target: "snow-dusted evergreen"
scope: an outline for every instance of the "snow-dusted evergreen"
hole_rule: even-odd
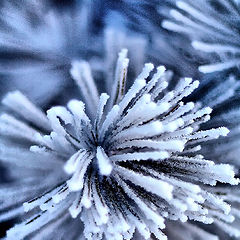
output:
[[[201,144],[227,135],[230,131],[224,127],[199,130],[201,124],[208,122],[212,108],[191,102],[185,102],[184,98],[188,96],[199,86],[199,82],[188,78],[180,79],[173,89],[172,74],[162,66],[156,68],[151,64],[146,64],[130,88],[126,91],[128,65],[127,50],[123,49],[119,54],[115,71],[115,75],[110,92],[100,94],[93,79],[89,64],[83,61],[76,61],[72,63],[71,75],[80,89],[84,98],[84,102],[73,99],[65,106],[55,106],[48,110],[46,115],[25,96],[18,91],[7,94],[2,103],[13,113],[3,113],[0,118],[0,158],[5,164],[15,181],[1,186],[1,221],[21,215],[22,222],[7,231],[7,239],[22,239],[29,235],[32,239],[51,239],[51,235],[56,239],[104,239],[132,239],[135,230],[144,239],[149,239],[152,233],[158,239],[168,239],[162,231],[165,227],[165,221],[172,220],[178,225],[203,239],[210,234],[196,226],[192,227],[185,221],[194,220],[207,224],[214,223],[220,225],[229,235],[240,236],[240,231],[232,225],[235,217],[239,217],[238,210],[229,206],[234,202],[239,202],[239,197],[225,189],[221,189],[215,186],[219,182],[233,185],[237,185],[239,181],[234,175],[234,168],[227,164],[217,164],[201,155]]]
[[[162,22],[163,27],[169,30],[187,35],[190,39],[192,46],[198,51],[211,55],[206,58],[206,64],[199,66],[199,70],[204,73],[220,71],[236,67],[239,68],[240,60],[240,47],[239,40],[240,36],[239,32],[240,20],[240,4],[238,0],[203,0],[200,2],[192,0],[176,0],[176,7],[170,10],[169,14],[169,18]]]

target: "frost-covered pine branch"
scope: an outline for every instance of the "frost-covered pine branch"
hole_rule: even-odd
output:
[[[222,0],[213,1],[211,0],[204,0],[200,2],[191,0],[176,0],[176,7],[170,10],[169,14],[169,18],[162,22],[163,27],[169,30],[183,34],[189,37],[192,45],[196,50],[206,54],[206,58],[207,64],[205,65],[199,66],[199,70],[204,73],[219,71],[230,69],[235,67],[239,68],[240,60],[239,30],[240,20],[240,10],[239,1],[231,0],[226,1]]]
[[[7,239],[22,239],[29,235],[33,239],[55,238],[80,239],[122,239],[131,239],[137,230],[143,239],[149,239],[152,233],[158,239],[168,239],[162,231],[165,227],[165,221],[171,220],[177,223],[193,220],[209,224],[213,223],[223,225],[226,232],[231,232],[234,216],[239,217],[235,210],[230,208],[228,195],[215,190],[217,182],[234,185],[240,181],[234,177],[234,168],[227,164],[217,164],[201,155],[201,144],[228,134],[229,130],[223,127],[200,130],[200,125],[210,119],[211,108],[184,101],[200,84],[189,78],[180,79],[174,89],[170,89],[172,75],[162,66],[156,68],[151,64],[146,64],[130,89],[126,90],[128,64],[127,50],[123,49],[119,54],[111,94],[99,93],[87,62],[73,62],[71,73],[84,98],[84,102],[73,99],[65,106],[55,106],[48,110],[46,115],[25,96],[18,91],[10,93],[3,99],[3,104],[15,114],[3,113],[0,118],[0,159],[4,162],[15,181],[1,187],[1,217],[1,222],[19,215],[23,221],[7,231]],[[208,234],[197,227],[190,228],[202,237]],[[239,230],[237,225],[234,234],[239,237]],[[238,202],[240,198],[234,195]]]

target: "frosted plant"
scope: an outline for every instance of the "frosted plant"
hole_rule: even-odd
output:
[[[206,77],[205,75],[205,79],[197,90],[195,95],[190,98],[192,100],[197,99],[201,96],[200,101],[203,106],[208,104],[210,107],[214,109],[210,121],[207,122],[201,125],[201,129],[207,129],[215,126],[219,126],[223,125],[228,127],[230,129],[230,133],[224,138],[206,142],[201,145],[201,154],[205,156],[208,159],[214,159],[215,163],[229,163],[234,164],[238,170],[240,162],[239,159],[239,119],[240,113],[238,104],[239,100],[239,95],[235,92],[239,88],[240,82],[233,76],[228,77],[223,74],[214,74],[214,76]],[[211,234],[219,235],[219,239],[233,239],[223,234],[222,230],[226,231],[231,236],[237,237],[239,234],[239,226],[240,222],[239,213],[239,187],[229,188],[228,186],[216,187],[214,191],[227,201],[231,205],[232,213],[235,217],[235,221],[231,225],[231,227],[227,227],[223,224],[215,221],[216,225],[207,230],[211,230]],[[175,223],[171,223],[168,227],[169,238],[170,237],[174,238],[180,227],[184,229],[185,233],[182,233],[183,236],[188,236],[187,239],[216,239],[216,236],[207,236],[205,232],[195,230],[199,229],[190,224],[178,225]],[[171,231],[172,228],[176,231]],[[193,232],[189,231],[193,229]]]
[[[20,2],[12,0],[10,1],[5,0],[1,1],[0,16],[0,64],[1,84],[5,89],[0,91],[6,92],[9,89],[19,89],[31,97],[34,101],[45,105],[61,92],[64,87],[69,86],[69,81],[65,80],[69,78],[69,69],[72,59],[82,57],[87,57],[86,55],[94,52],[94,55],[97,55],[102,44],[101,38],[98,33],[94,33],[93,22],[95,17],[91,2],[87,1],[78,1],[74,7],[60,11],[49,6],[49,1],[41,0],[24,0]]]
[[[239,1],[231,0],[226,1],[222,0],[213,1],[213,0],[202,0],[200,5],[198,1],[188,0],[176,1],[176,7],[170,10],[170,14],[169,19],[162,22],[163,27],[169,30],[187,35],[190,39],[192,45],[195,49],[206,53],[212,57],[207,56],[208,63],[199,67],[199,70],[204,73],[207,73],[216,71],[220,71],[235,67],[239,68],[240,60],[239,28],[240,20],[240,10]]]
[[[211,120],[204,125],[205,130],[214,126],[223,124],[232,130],[227,137],[204,145],[202,150],[205,156],[218,162],[231,162],[239,167],[239,129],[240,113],[238,104],[239,100],[239,95],[236,91],[239,87],[238,78],[233,75],[238,75],[237,71],[232,71],[230,75],[223,73],[202,74],[198,72],[198,67],[212,60],[212,56],[206,55],[203,52],[193,48],[187,36],[191,38],[196,38],[199,36],[210,40],[209,35],[203,34],[202,31],[196,31],[196,34],[177,34],[173,32],[169,32],[160,28],[159,23],[166,18],[170,8],[174,8],[173,1],[164,1],[164,4],[156,1],[147,2],[142,5],[134,1],[134,7],[130,8],[134,17],[138,20],[137,24],[134,20],[127,22],[132,24],[131,28],[145,33],[152,41],[146,45],[147,49],[146,53],[153,63],[161,63],[171,68],[175,74],[180,76],[189,75],[193,77],[199,77],[201,80],[201,87],[195,91],[193,99],[192,95],[188,100],[192,100],[201,102],[203,106],[208,105],[213,108],[216,109]],[[212,35],[210,41],[218,41],[218,36]],[[170,24],[171,27],[174,22],[164,21],[163,24]],[[197,3],[192,3],[198,7],[198,9],[204,7]],[[195,18],[195,23],[200,23]],[[185,13],[184,17],[190,16]],[[220,15],[223,17],[228,13]],[[171,13],[177,12],[174,9]],[[184,24],[179,22],[179,26]],[[185,29],[185,25],[180,28]],[[208,93],[210,88],[213,89]],[[196,29],[191,30],[195,31]]]
[[[201,96],[201,103],[203,106],[208,104],[214,111],[212,115],[211,120],[207,122],[200,127],[203,129],[210,128],[214,126],[220,126],[223,124],[230,130],[230,134],[223,139],[219,139],[202,145],[201,153],[206,157],[210,159],[215,159],[216,162],[220,162],[225,163],[227,162],[232,164],[239,168],[240,163],[239,158],[239,150],[238,146],[240,134],[239,129],[240,112],[238,104],[239,100],[239,96],[237,92],[239,88],[240,84],[239,80],[232,75],[228,76],[222,75],[217,74],[217,76],[206,78],[196,92],[195,96],[192,96],[191,100],[195,100]]]
[[[67,9],[63,8],[61,11],[51,7],[49,1],[41,0],[24,0],[20,2],[13,0],[10,1],[4,0],[0,12],[0,74],[4,76],[0,80],[1,87],[0,94],[10,90],[18,89],[29,96],[34,102],[47,107],[50,101],[55,101],[57,95],[61,95],[63,88],[68,88],[71,96],[74,91],[74,86],[66,79],[70,79],[69,70],[73,59],[88,59],[95,72],[102,71],[102,55],[106,55],[107,62],[106,63],[108,68],[112,68],[112,56],[122,48],[129,48],[130,52],[136,52],[140,54],[132,54],[134,59],[134,71],[140,71],[144,55],[143,50],[147,42],[140,36],[131,36],[131,33],[126,34],[124,28],[120,28],[111,23],[119,19],[108,9],[113,5],[111,4],[105,9],[101,0],[91,1],[78,1]],[[141,51],[136,51],[136,45]],[[66,99],[70,96],[62,96]],[[126,42],[126,35],[129,37]]]
[[[27,236],[33,239],[104,239],[132,239],[135,229],[143,239],[149,239],[152,233],[158,239],[168,239],[162,231],[165,227],[164,220],[171,220],[177,223],[193,220],[209,224],[213,222],[224,226],[226,232],[230,232],[231,224],[236,214],[227,202],[232,194],[222,192],[215,187],[217,182],[235,185],[240,181],[234,177],[234,169],[229,164],[216,164],[200,155],[201,143],[227,135],[229,131],[224,127],[199,130],[201,124],[209,120],[212,109],[208,107],[202,108],[192,102],[184,102],[183,99],[191,94],[200,83],[189,78],[180,79],[172,91],[168,86],[171,81],[171,73],[161,66],[152,74],[154,67],[151,63],[146,65],[129,90],[125,93],[128,65],[127,50],[123,49],[119,54],[111,94],[102,93],[100,97],[87,62],[73,62],[71,73],[82,93],[85,104],[78,100],[71,100],[66,107],[58,106],[50,108],[46,115],[25,96],[18,91],[10,93],[3,99],[3,104],[15,114],[3,113],[0,118],[0,159],[5,162],[10,174],[15,181],[1,186],[1,213],[0,217],[1,221],[18,216],[22,219],[22,223],[17,224],[7,232],[7,239],[22,239]],[[203,230],[196,230],[201,237]],[[236,227],[234,235],[240,234]]]
[[[205,79],[194,95],[190,98],[191,100],[198,99],[201,95],[201,105],[208,105],[214,109],[211,120],[201,125],[201,129],[208,129],[214,126],[220,126],[224,124],[226,126],[230,129],[230,133],[224,138],[214,140],[201,144],[201,154],[205,156],[208,159],[214,159],[215,163],[229,163],[234,164],[238,170],[240,162],[239,159],[239,119],[240,113],[239,108],[236,102],[239,102],[239,97],[236,93],[236,90],[239,89],[240,82],[233,76],[228,77],[221,74],[215,74],[215,77],[205,77]],[[239,225],[240,221],[239,214],[239,187],[229,188],[228,186],[215,187],[214,191],[227,201],[231,205],[232,213],[235,217],[235,221],[231,225],[231,227],[226,227],[226,225],[218,222],[210,228],[208,228],[214,236],[210,236],[201,230],[189,223],[183,225],[181,224],[172,223],[168,225],[168,231],[170,239],[175,239],[174,237],[178,232],[179,228],[185,229],[181,236],[188,236],[187,239],[216,239],[216,233],[220,239],[233,239],[223,234],[222,230],[226,231],[231,236],[237,237],[239,234]],[[174,228],[174,232],[170,230]]]

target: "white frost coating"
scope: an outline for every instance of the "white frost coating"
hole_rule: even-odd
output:
[[[94,80],[93,80],[89,64],[87,62],[83,61],[76,61],[72,63],[72,67],[70,71],[72,77],[75,81],[79,87],[84,97],[88,107],[91,114],[94,114],[95,110],[97,107],[99,97],[98,95],[98,91],[95,84]]]
[[[164,77],[165,75],[164,76],[166,69],[164,66],[161,66],[157,67],[157,72],[153,75],[152,79],[148,82],[145,93],[149,93],[149,91],[153,89],[156,85],[157,83],[158,85],[154,91],[154,93],[152,93],[153,97],[154,98],[156,94],[156,90],[160,92],[159,93],[166,88],[168,84],[167,83],[166,81],[161,79],[161,77]]]
[[[149,137],[154,136],[162,133],[163,132],[163,128],[161,122],[157,121],[137,127],[130,128],[124,131],[123,131],[111,139],[111,141],[119,140],[134,139],[134,138]]]
[[[230,132],[229,131],[228,129],[224,127],[219,127],[221,128],[213,129],[209,130],[201,131],[194,133],[193,134],[188,136],[187,139],[188,139],[194,140],[191,144],[203,141],[207,141],[207,140],[219,138],[219,136],[228,136],[226,135]]]
[[[25,202],[23,203],[24,211],[28,212],[29,211],[36,207],[36,206],[40,206],[42,204],[47,200],[54,195],[61,189],[62,189],[63,185],[60,186],[55,188],[51,191],[47,193],[42,196],[37,198],[38,199],[31,200],[27,202]]]
[[[234,169],[228,164],[216,164],[212,161],[205,159],[200,143],[226,135],[230,131],[224,127],[202,130],[200,124],[209,120],[212,109],[208,107],[203,108],[199,105],[185,100],[198,85],[199,81],[194,81],[190,78],[181,79],[176,86],[171,82],[171,76],[162,65],[152,75],[153,64],[146,64],[142,72],[136,79],[130,89],[125,93],[126,76],[128,63],[127,50],[120,52],[115,81],[119,83],[112,87],[112,94],[108,103],[109,96],[103,92],[99,98],[88,64],[84,63],[73,63],[72,75],[81,87],[86,101],[86,110],[83,102],[71,99],[66,108],[60,106],[51,108],[43,118],[52,129],[39,130],[38,121],[31,121],[31,125],[5,114],[0,116],[0,159],[8,168],[12,176],[18,180],[0,187],[0,221],[20,216],[20,209],[14,207],[22,203],[30,218],[9,230],[6,239],[23,239],[36,232],[36,239],[46,236],[55,225],[57,237],[75,239],[100,240],[104,239],[131,240],[136,228],[143,239],[148,240],[152,233],[158,239],[167,239],[161,231],[165,226],[164,221],[181,223],[190,220],[199,221],[207,224],[218,221],[226,223],[240,216],[237,211],[230,207],[233,201],[240,201],[238,197],[225,192],[215,185],[219,182],[235,185],[240,181],[234,177]],[[220,94],[210,93],[205,100],[215,106],[232,96],[239,85],[235,80],[230,79],[223,84],[223,89],[234,88],[228,91],[221,90]],[[29,104],[24,97],[19,97],[19,104],[24,106],[27,111],[23,112],[8,106],[23,118],[31,112],[31,119],[39,117],[39,112],[29,111]],[[79,236],[75,228],[78,224],[77,216],[83,221],[84,229]],[[57,225],[57,219],[66,219]],[[196,236],[209,236],[200,233]],[[41,193],[33,196],[34,191]],[[33,212],[38,213],[34,217]]]
[[[51,124],[52,129],[57,133],[62,134],[60,135],[65,135],[66,133],[60,122],[58,118],[61,118],[64,122],[66,124],[71,124],[73,123],[73,119],[71,113],[67,111],[67,109],[63,107],[52,107],[51,109],[47,111],[47,116]]]
[[[86,154],[86,150],[80,150],[73,155],[71,157],[65,164],[64,167],[65,172],[69,174],[71,174],[75,172],[76,170],[78,161],[81,161],[81,158]]]
[[[140,79],[145,79],[149,76],[150,72],[154,69],[154,65],[151,63],[146,63],[144,66],[143,70],[142,71],[137,78],[137,80]]]
[[[109,98],[109,96],[105,93],[101,94],[101,95],[99,99],[99,102],[97,111],[96,116],[94,127],[98,133],[98,129],[97,129],[100,122],[101,122],[103,113],[104,107],[106,104]]]
[[[184,79],[185,85],[184,83],[183,88],[180,87],[176,89],[178,93],[181,93],[170,102],[173,104],[175,104],[176,103],[183,98],[190,95],[197,87],[198,89],[199,83],[199,81],[195,81],[192,83],[191,84],[192,80],[193,79],[187,78]]]
[[[37,108],[29,99],[20,92],[19,91],[15,91],[15,92],[8,93],[2,101],[3,104],[17,113],[22,117],[45,130],[50,130],[50,126],[48,121],[44,113],[43,113],[41,109]]]
[[[115,104],[118,104],[120,100],[121,100],[125,93],[126,79],[127,75],[127,71],[129,60],[127,57],[127,54],[128,50],[123,48],[119,54],[119,56],[117,62],[115,73],[115,77],[114,81],[113,86],[111,97],[111,106]]]
[[[197,113],[189,114],[187,115],[182,117],[182,118],[185,122],[189,122],[190,123],[194,122],[195,119],[203,117],[204,115],[208,115],[211,114],[212,110],[210,107],[206,107],[206,108],[201,109],[196,112]]]
[[[93,157],[93,156],[88,154],[85,158],[79,159],[78,160],[77,167],[76,165],[76,170],[70,180],[67,181],[68,186],[71,191],[78,191],[82,189],[83,188],[84,180],[84,176],[86,172],[87,168],[91,161]]]
[[[153,220],[152,221],[156,224],[157,224],[160,229],[161,229],[165,228],[164,219],[152,209],[145,204],[144,201],[143,201],[139,198],[137,196],[127,185],[124,181],[122,181],[118,178],[120,185],[122,185],[127,194],[136,202],[139,207],[143,212],[146,215],[147,219]]]
[[[114,105],[113,107],[106,117],[106,118],[101,127],[100,134],[100,140],[102,141],[104,137],[106,132],[112,123],[114,123],[114,122],[118,115],[120,109],[118,105]]]
[[[152,177],[141,175],[143,174],[138,174],[133,171],[127,170],[120,167],[117,167],[116,171],[118,171],[120,176],[121,176],[124,178],[129,180],[135,184],[140,186],[144,188],[148,191],[158,195],[162,198],[167,200],[171,200],[173,196],[172,197],[173,186],[165,182]]]
[[[132,86],[120,102],[119,104],[120,110],[119,116],[128,104],[137,94],[146,84],[146,81],[143,79],[139,79],[137,80],[136,80]]]
[[[71,100],[68,104],[68,108],[70,109],[74,116],[78,117],[80,119],[84,119],[85,114],[84,110],[85,112],[85,104],[83,102],[76,100]]]
[[[153,106],[156,107],[156,104],[152,105],[149,104],[154,102],[151,102],[151,95],[149,94],[145,94],[140,98],[139,98],[131,109],[128,109],[127,114],[116,124],[120,127],[118,127],[118,131],[122,130],[122,129],[130,124],[135,119],[137,119],[141,117],[142,115],[142,111],[145,110],[146,106],[148,105],[149,108]]]
[[[110,211],[106,204],[102,198],[103,197],[99,195],[101,194],[97,192],[97,187],[95,183],[92,185],[93,189],[93,193],[92,195],[96,210],[97,210],[98,215],[99,215],[101,220],[103,224],[106,224],[108,222],[109,216],[109,211]]]
[[[64,189],[60,191],[59,192],[52,196],[52,199],[53,203],[57,204],[58,203],[66,198],[70,192],[68,187],[64,187],[66,188],[62,188]]]
[[[100,173],[103,175],[110,175],[112,171],[113,168],[109,158],[108,157],[104,151],[104,149],[100,147],[97,147],[97,151],[96,156],[98,161],[98,165],[100,170]]]
[[[69,211],[72,217],[72,218],[76,218],[80,213],[82,209],[82,206],[80,202],[81,200],[80,201],[81,196],[81,192],[80,191],[72,205],[70,206]]]
[[[90,193],[89,195],[90,190],[87,182],[84,183],[83,195],[82,193],[81,203],[85,208],[89,209],[92,205],[92,198]]]
[[[183,151],[184,147],[184,141],[177,140],[163,141],[142,140],[141,140],[134,140],[130,141],[124,142],[116,145],[117,148],[129,148],[134,146],[137,147],[142,147],[142,148],[146,147],[158,150],[164,150],[179,151]]]
[[[234,176],[235,175],[233,167],[227,164],[220,164],[218,165],[214,165],[212,168],[213,171],[216,176],[219,176],[217,180],[221,182],[227,182],[231,184],[232,185],[238,185],[239,183],[239,179],[235,179]]]

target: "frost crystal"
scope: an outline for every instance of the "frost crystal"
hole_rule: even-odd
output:
[[[21,215],[23,222],[16,225],[7,232],[7,239],[22,239],[29,235],[34,239],[52,238],[57,239],[132,239],[135,230],[145,239],[149,239],[152,233],[158,239],[168,239],[162,231],[165,227],[165,219],[180,222],[193,220],[209,224],[213,222],[222,226],[226,232],[230,232],[236,209],[231,210],[227,200],[234,200],[231,195],[214,187],[218,182],[236,185],[240,181],[234,177],[234,169],[229,164],[216,164],[212,161],[204,158],[199,152],[202,143],[227,135],[229,130],[223,127],[200,130],[200,125],[209,120],[212,109],[208,107],[202,108],[192,102],[185,102],[184,98],[190,95],[199,86],[199,82],[188,78],[180,79],[176,86],[171,79],[171,75],[162,65],[155,70],[152,64],[145,64],[144,68],[129,90],[125,93],[129,60],[127,56],[127,50],[123,49],[119,54],[111,94],[99,94],[87,62],[72,62],[71,75],[81,90],[85,104],[78,100],[71,100],[66,107],[56,106],[48,110],[46,115],[19,92],[8,93],[2,103],[14,112],[14,116],[6,113],[1,115],[0,120],[1,139],[0,144],[0,159],[8,165],[9,171],[18,181],[11,183],[0,189],[5,195],[1,194],[1,221]],[[202,237],[212,235],[186,222],[182,228]],[[238,229],[234,229],[234,235],[239,235]],[[84,224],[83,231],[79,217]],[[23,208],[27,215],[23,214]]]
[[[224,0],[202,0],[200,5],[198,1],[190,0],[176,0],[176,9],[170,10],[170,19],[163,21],[162,26],[167,29],[176,32],[182,33],[186,35],[190,38],[193,48],[212,55],[211,56],[214,62],[209,64],[200,66],[199,70],[204,73],[219,71],[235,67],[239,67],[240,61],[239,27],[240,21],[240,10],[239,1],[231,0],[226,1]]]

